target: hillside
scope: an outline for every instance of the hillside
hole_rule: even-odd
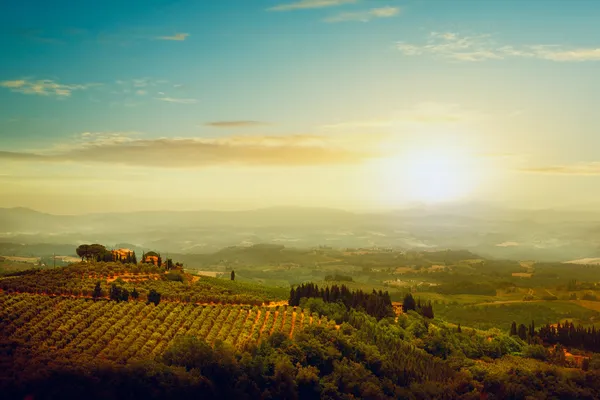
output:
[[[466,308],[464,313],[423,316],[420,298],[416,310],[393,316],[386,313],[377,316],[369,304],[380,307],[380,300],[390,301],[389,293],[365,292],[331,283],[323,289],[310,284],[289,291],[223,279],[196,276],[153,266],[115,263],[78,263],[63,268],[27,271],[0,278],[0,387],[7,398],[53,398],[53,392],[63,397],[110,398],[237,398],[327,398],[412,399],[542,398],[555,395],[564,398],[597,398],[600,394],[600,386],[591,383],[600,375],[595,355],[563,356],[542,343],[542,331],[530,330],[511,335],[504,329],[478,330],[448,322],[473,314],[476,321],[481,318]],[[430,253],[432,260],[471,257],[471,253]],[[260,247],[250,251],[279,251],[283,248]]]
[[[1,293],[0,298],[0,331],[4,340],[24,341],[29,351],[35,354],[49,354],[67,360],[89,360],[100,359],[123,364],[154,357],[161,354],[170,347],[178,336],[193,336],[212,345],[218,340],[239,349],[255,344],[276,332],[280,332],[290,338],[306,326],[315,325],[327,326],[327,320],[296,307],[278,306],[274,307],[211,305],[200,305],[171,302],[162,302],[157,306],[147,306],[145,302],[137,301],[122,302],[96,301],[39,295]]]

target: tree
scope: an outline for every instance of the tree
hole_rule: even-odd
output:
[[[153,303],[157,306],[160,302],[161,296],[162,295],[155,290],[156,289],[151,289],[148,295],[148,302],[146,303]]]
[[[92,293],[92,297],[94,298],[98,298],[103,296],[103,293],[101,287],[101,282],[97,282],[94,289]]]
[[[231,279],[232,281],[235,280],[235,272],[233,269],[231,272]]]
[[[518,328],[518,335],[522,340],[526,340],[527,338],[527,328],[524,324],[520,324]]]
[[[109,297],[111,300],[119,302],[121,300],[122,288],[113,283],[111,286],[109,293]]]
[[[432,319],[434,318],[433,308],[431,303],[430,300],[427,304],[423,304],[419,307],[417,311],[423,316],[427,318]]]
[[[135,300],[137,300],[139,297],[139,293],[135,287],[134,287],[133,291],[131,293],[131,297]]]
[[[416,303],[413,297],[409,292],[404,298],[403,303],[403,312],[407,312],[412,310],[416,310]]]
[[[518,334],[517,329],[517,325],[515,321],[513,321],[510,328],[510,336],[517,336]]]
[[[83,245],[78,246],[76,250],[77,255],[81,258],[82,262],[84,258],[88,259],[89,257],[89,248],[90,246],[86,244],[81,244]]]
[[[457,327],[457,333],[462,333],[462,331],[460,323],[459,323]]]
[[[137,264],[137,260],[136,256],[135,251],[134,251],[131,258],[131,263],[136,264]]]
[[[587,357],[586,357],[582,359],[581,369],[584,371],[588,371],[590,368],[590,359]]]
[[[90,244],[88,248],[89,258],[95,259],[98,260],[103,260],[105,255],[107,251],[106,247],[100,244]]]

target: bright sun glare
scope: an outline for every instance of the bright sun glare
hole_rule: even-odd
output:
[[[415,149],[393,158],[386,159],[379,167],[386,190],[386,201],[394,203],[400,201],[415,201],[429,203],[434,203],[458,200],[464,198],[474,189],[476,172],[471,158],[463,152],[453,149],[441,148],[439,149]]]

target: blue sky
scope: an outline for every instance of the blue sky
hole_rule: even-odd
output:
[[[124,176],[137,182],[133,192],[138,193],[151,179],[172,188],[173,195],[151,196],[142,208],[215,208],[225,203],[234,208],[303,204],[350,208],[394,207],[414,201],[493,200],[526,207],[576,204],[581,193],[600,194],[600,160],[600,127],[596,107],[600,99],[600,2],[590,1],[291,0],[99,1],[23,1],[1,6],[0,129],[0,182],[6,190],[0,206],[25,206],[65,213],[64,198],[77,202],[74,211],[102,211],[108,202],[113,209],[139,209],[140,194],[123,192],[119,184]],[[442,188],[441,180],[466,188],[462,191],[430,191],[432,184]],[[87,189],[100,184],[120,189],[92,196]],[[426,162],[414,173],[416,159],[443,159],[444,163]],[[390,182],[412,185],[388,194]],[[260,195],[274,186],[282,189],[280,194]],[[210,190],[189,192],[190,183]],[[75,184],[84,172],[86,184]],[[485,183],[493,179],[503,188]]]

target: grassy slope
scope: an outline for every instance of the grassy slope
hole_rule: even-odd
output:
[[[575,302],[563,301],[548,301],[546,302],[524,302],[495,305],[434,305],[434,311],[437,318],[467,326],[482,329],[489,329],[495,327],[507,331],[513,321],[525,324],[535,321],[536,325],[551,324],[567,319],[582,323],[589,322],[591,318],[600,318],[600,312],[585,308]]]

